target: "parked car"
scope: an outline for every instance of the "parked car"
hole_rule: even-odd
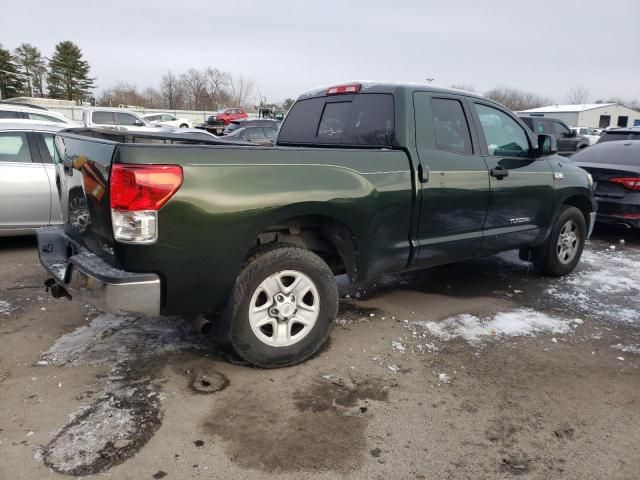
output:
[[[225,127],[223,134],[225,136],[230,134],[236,130],[243,127],[255,126],[269,127],[279,129],[281,122],[276,120],[264,119],[243,119],[241,120],[235,120]]]
[[[586,137],[577,134],[573,131],[562,121],[557,119],[526,114],[518,114],[522,121],[536,134],[545,134],[554,136],[556,140],[559,154],[565,156],[569,156],[577,151],[590,145],[590,141]]]
[[[193,128],[193,125],[191,121],[185,118],[178,118],[173,115],[165,113],[158,114],[151,114],[145,115],[141,118],[154,125],[162,125],[177,128]]]
[[[238,129],[227,135],[223,138],[230,140],[241,140],[259,145],[272,145],[275,143],[278,132],[278,128],[257,126],[247,126]]]
[[[575,136],[580,135],[588,139],[589,145],[593,145],[599,141],[600,135],[596,130],[588,127],[571,127],[571,130],[577,134]]]
[[[613,141],[634,140],[640,140],[640,128],[636,127],[630,128],[618,128],[610,129],[603,131],[597,143],[601,143]]]
[[[357,83],[312,90],[302,95],[287,114],[273,148],[213,144],[203,141],[199,147],[175,145],[178,134],[144,133],[174,145],[136,141],[136,134],[124,136],[109,131],[60,134],[64,149],[57,172],[65,220],[73,213],[67,199],[94,174],[108,196],[84,189],[91,220],[81,229],[68,225],[38,232],[39,258],[51,276],[52,294],[80,296],[107,310],[152,315],[163,313],[195,317],[221,342],[254,366],[276,367],[294,364],[312,356],[328,338],[339,307],[335,275],[346,273],[351,282],[366,282],[382,273],[419,269],[514,249],[546,275],[561,276],[574,270],[596,216],[589,174],[556,155],[555,137],[534,134],[508,109],[482,96],[420,84]],[[81,167],[72,163],[79,158],[87,159]]]
[[[71,127],[78,126],[80,124],[72,120],[59,113],[51,111],[44,107],[3,101],[4,102],[0,102],[0,119],[28,119],[43,122],[55,123]]]
[[[195,128],[207,130],[209,132],[218,135],[222,135],[225,128],[227,126],[232,122],[237,120],[248,119],[248,115],[244,109],[236,108],[230,108],[210,116],[202,124],[194,126]]]
[[[0,124],[0,236],[9,236],[31,234],[39,227],[63,223],[55,180],[54,160],[56,153],[54,146],[54,134],[66,126],[62,123],[44,122],[16,119],[1,119]]]
[[[82,114],[83,124],[87,127],[93,127],[110,129],[114,130],[131,132],[140,131],[155,131],[160,128],[168,129],[169,127],[154,125],[144,119],[136,113],[120,108],[107,108],[98,107],[84,109]]]
[[[216,122],[221,122],[226,125],[235,120],[249,118],[247,112],[242,108],[229,108],[215,115],[213,120]]]
[[[612,141],[598,144],[571,157],[571,162],[589,172],[593,177],[595,188],[594,196],[598,204],[597,221],[627,227],[640,228],[640,139],[636,140]]]

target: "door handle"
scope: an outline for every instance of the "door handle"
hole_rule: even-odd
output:
[[[499,180],[500,180],[509,175],[509,171],[503,167],[501,166],[497,166],[494,168],[490,169],[490,175],[495,178]]]
[[[429,178],[429,174],[430,172],[428,166],[421,162],[418,166],[418,175],[420,183],[424,183],[428,182]]]

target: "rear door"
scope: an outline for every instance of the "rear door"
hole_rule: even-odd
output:
[[[6,132],[0,132],[0,229],[28,229],[49,224],[51,202],[49,181],[43,165],[40,160],[36,144],[30,133],[17,131]]]
[[[475,255],[482,246],[483,229],[489,201],[489,181],[487,165],[480,151],[477,136],[472,126],[473,121],[467,104],[462,96],[433,94],[429,92],[415,92],[413,96],[416,130],[416,144],[421,170],[421,210],[418,237],[419,250],[416,265],[422,267],[446,263]]]
[[[553,176],[547,157],[535,158],[532,140],[524,126],[507,110],[480,100],[474,100],[470,102],[484,157],[489,170],[490,193],[488,213],[484,227],[484,240],[481,253],[485,254],[517,248],[544,235],[546,227],[550,224],[554,197]]]

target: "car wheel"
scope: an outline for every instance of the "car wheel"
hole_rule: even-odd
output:
[[[179,128],[189,128],[189,126],[188,125],[183,123],[184,124],[180,124]]]
[[[326,263],[314,253],[308,250],[283,244],[271,244],[257,251],[248,260],[237,278],[232,297],[222,318],[222,331],[230,345],[237,354],[252,365],[263,368],[272,368],[288,366],[304,361],[318,351],[328,338],[338,310],[338,295],[335,277]]]
[[[544,275],[557,277],[565,275],[573,271],[580,259],[586,240],[586,226],[585,219],[581,211],[575,207],[569,206],[563,206],[556,220],[549,238],[544,244],[533,250],[533,262],[537,269]]]

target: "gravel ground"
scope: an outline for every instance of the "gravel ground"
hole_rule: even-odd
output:
[[[32,238],[0,239],[0,478],[33,479],[96,475],[100,478],[363,479],[529,478],[534,479],[637,479],[640,469],[640,234],[597,229],[576,272],[564,279],[544,279],[510,253],[414,273],[384,276],[366,291],[351,288],[340,279],[342,298],[338,321],[328,345],[313,359],[297,367],[268,371],[248,368],[222,356],[179,318],[144,319],[102,314],[79,302],[50,299],[41,286],[44,279]]]

